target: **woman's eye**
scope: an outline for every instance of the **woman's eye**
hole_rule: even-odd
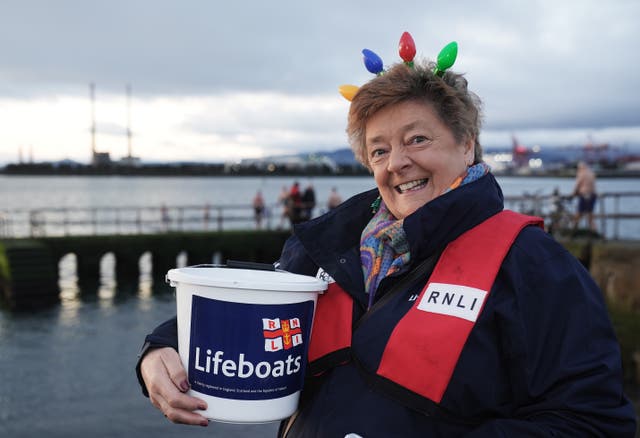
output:
[[[426,136],[418,135],[413,137],[412,137],[409,142],[409,144],[419,144],[428,141],[428,139]]]
[[[375,149],[371,150],[370,155],[370,160],[372,163],[376,163],[381,161],[384,157],[386,153],[386,150],[381,148],[377,148],[379,149]]]

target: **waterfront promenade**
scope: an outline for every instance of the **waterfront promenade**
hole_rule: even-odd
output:
[[[27,209],[0,210],[0,238],[138,234],[152,234],[166,232],[184,232],[263,229],[268,230],[288,229],[290,225],[288,219],[282,217],[282,205],[277,203],[267,204],[259,227],[256,223],[253,207],[250,203],[218,204],[212,205],[207,203],[203,205],[118,206],[102,207],[46,207]],[[640,240],[640,226],[633,226],[640,223],[640,191],[600,193],[595,215],[598,233],[605,238]],[[565,233],[573,228],[574,200],[570,194],[545,194],[533,193],[505,197],[505,208],[524,213],[543,217],[548,226]],[[313,211],[318,215],[326,211],[326,207],[320,206]]]

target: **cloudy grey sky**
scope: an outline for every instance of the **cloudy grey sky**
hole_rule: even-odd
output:
[[[219,161],[300,151],[331,150],[346,146],[345,123],[348,104],[336,91],[344,82],[359,85],[372,78],[362,64],[361,50],[366,47],[380,54],[386,65],[400,61],[397,51],[399,37],[405,29],[413,35],[419,57],[434,58],[445,44],[455,39],[460,47],[454,70],[466,73],[471,88],[484,100],[485,124],[481,139],[486,146],[508,145],[512,134],[527,144],[557,145],[580,144],[589,140],[621,145],[640,144],[640,57],[636,46],[640,43],[640,2],[633,0],[536,1],[464,0],[453,2],[413,1],[248,1],[78,0],[0,0],[0,162],[16,161],[20,150],[38,160],[68,158],[89,161],[91,112],[89,82],[96,85],[97,148],[118,158],[126,154],[127,107],[124,87],[129,83],[133,91],[130,109],[134,153],[147,160],[188,160]]]

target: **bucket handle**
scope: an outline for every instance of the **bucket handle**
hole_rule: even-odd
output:
[[[240,261],[227,259],[227,267],[229,268],[248,269],[270,271],[276,271],[275,265],[268,263],[264,263],[244,261]]]
[[[245,269],[268,271],[286,272],[281,270],[277,270],[273,264],[265,263],[231,260],[228,259],[226,264],[200,264],[189,266],[187,267],[192,268],[222,268]],[[171,287],[175,287],[175,284],[169,280],[168,275],[165,275],[165,282],[169,284]]]
[[[200,264],[191,266],[189,267],[196,268],[202,268],[200,267],[209,268],[213,267],[220,268],[250,269],[253,270],[276,271],[274,264],[245,261],[232,260],[228,259],[226,264]]]

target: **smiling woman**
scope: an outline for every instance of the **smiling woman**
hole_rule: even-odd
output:
[[[392,214],[398,219],[402,219],[444,192],[474,161],[473,146],[473,138],[465,143],[458,143],[451,132],[440,120],[431,107],[411,100],[381,110],[371,117],[366,124],[366,164],[372,171],[381,195]]]
[[[291,272],[322,277],[331,285],[318,299],[308,356],[307,377],[297,413],[281,424],[280,437],[343,437],[355,434],[366,437],[488,436],[603,436],[632,437],[636,428],[633,407],[623,394],[620,351],[599,289],[582,265],[541,228],[542,219],[505,211],[501,189],[481,158],[479,102],[461,75],[448,71],[456,56],[441,52],[437,63],[413,63],[413,40],[406,33],[400,40],[400,54],[404,61],[383,72],[382,61],[371,50],[364,50],[366,67],[377,76],[364,86],[343,88],[343,96],[352,101],[347,131],[355,156],[372,171],[377,189],[356,195],[321,217],[296,226],[281,255],[278,267]],[[147,336],[137,375],[153,404],[174,422],[206,425],[205,403],[188,392],[189,379],[174,348],[176,323],[174,318]]]

